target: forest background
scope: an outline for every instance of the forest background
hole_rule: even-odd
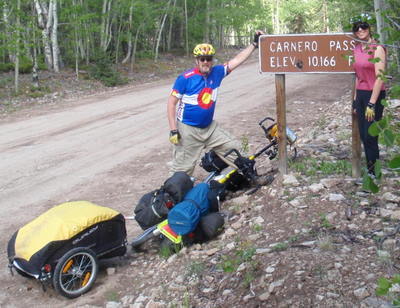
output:
[[[400,0],[197,0],[0,0],[0,93],[0,110],[7,108],[13,98],[36,98],[56,91],[51,84],[41,84],[41,75],[47,73],[47,78],[63,80],[62,72],[73,73],[75,80],[88,79],[101,81],[105,86],[116,86],[133,81],[129,79],[129,74],[143,66],[158,72],[163,69],[163,65],[155,65],[162,59],[164,64],[177,59],[191,59],[191,49],[199,42],[209,42],[219,49],[240,48],[250,43],[255,29],[262,29],[268,34],[309,33],[329,33],[350,31],[352,22],[359,20],[367,21],[374,26],[373,31],[376,39],[385,44],[388,51],[388,68],[381,76],[389,86],[388,100],[383,103],[388,105],[392,99],[400,96],[399,76],[400,72]],[[381,142],[390,147],[400,143],[400,124],[393,121],[391,114],[387,114],[381,121],[375,123],[370,134],[380,135]],[[400,155],[396,155],[389,163],[390,168],[400,169]],[[31,74],[31,81],[20,87],[20,74]],[[376,193],[379,189],[372,180],[366,179],[366,187]]]
[[[368,18],[370,22],[377,25],[377,34],[382,42],[399,47],[399,0],[357,0],[353,1],[339,0],[191,0],[0,0],[0,72],[14,71],[13,87],[8,87],[14,95],[19,94],[19,73],[33,73],[31,92],[39,90],[40,71],[52,71],[57,73],[64,69],[74,69],[77,79],[81,71],[89,71],[90,77],[102,80],[106,85],[114,86],[128,81],[115,70],[122,64],[132,72],[135,63],[147,59],[157,62],[161,53],[167,53],[177,56],[189,56],[194,45],[200,42],[209,42],[219,48],[248,45],[255,29],[261,29],[270,34],[303,33],[325,33],[349,31],[353,20],[360,18]],[[398,68],[399,56],[398,48],[395,48],[391,63]],[[10,83],[10,79],[0,82],[0,88]]]

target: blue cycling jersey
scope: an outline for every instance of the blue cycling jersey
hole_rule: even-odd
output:
[[[176,80],[171,94],[180,99],[177,109],[177,119],[185,124],[202,128],[207,127],[212,122],[217,98],[218,90],[223,79],[229,74],[227,65],[217,65],[212,67],[211,71],[207,76],[203,76],[199,71],[198,68],[194,68],[185,72],[179,76]]]

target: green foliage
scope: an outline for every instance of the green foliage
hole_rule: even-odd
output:
[[[391,291],[391,288],[396,285],[399,286],[400,284],[400,275],[396,275],[393,277],[388,279],[382,277],[378,279],[377,283],[377,287],[375,291],[376,295],[379,296],[387,296],[392,299],[391,300],[394,307],[400,307],[400,296],[398,293],[396,294]]]
[[[6,72],[10,72],[10,71],[14,70],[14,64],[9,62],[7,63],[0,63],[0,71],[1,73]]]
[[[306,158],[295,160],[297,161],[290,162],[290,168],[306,176],[329,175],[338,174],[347,175],[351,175],[351,166],[350,162],[344,160],[334,161],[325,161],[318,160],[314,158],[306,157]]]
[[[250,262],[251,264],[252,259],[255,254],[256,250],[252,245],[251,243],[244,242],[234,251],[234,255],[228,256],[230,255],[226,255],[222,256],[222,259],[218,266],[221,269],[226,273],[231,273],[236,271],[240,264],[241,264],[245,262]]]
[[[320,214],[320,226],[325,229],[333,229],[334,227],[329,221],[326,216],[325,214]]]
[[[201,277],[201,276],[204,271],[206,267],[204,263],[202,262],[198,262],[194,261],[194,262],[189,264],[186,270],[186,276],[189,277]]]
[[[121,77],[120,73],[114,68],[111,58],[105,53],[99,52],[94,58],[92,62],[93,63],[89,68],[89,76],[94,79],[102,82],[106,86],[111,87],[127,83],[127,80]]]
[[[275,252],[287,250],[289,248],[289,244],[286,242],[280,242],[282,243],[278,243],[271,248],[271,250]]]

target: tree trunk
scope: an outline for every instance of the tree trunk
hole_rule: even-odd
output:
[[[46,20],[48,19],[48,15],[46,14],[47,10],[47,8],[38,1],[40,0],[34,0],[35,8],[37,13],[38,21],[38,25],[41,30],[42,28],[42,39],[44,48],[45,62],[48,69],[51,70],[53,67],[53,62],[51,49],[48,29],[46,25],[47,24]]]
[[[139,39],[139,34],[141,29],[144,24],[143,22],[137,29],[133,46],[133,49],[130,62],[130,71],[132,74],[133,70],[133,64],[135,63],[135,59],[137,47],[138,37]]]
[[[111,41],[111,13],[112,0],[103,0],[102,18],[100,39],[101,39],[100,45],[102,50],[106,51]]]
[[[185,42],[186,56],[189,57],[189,52],[188,35],[188,17],[187,4],[187,0],[184,0],[185,18]]]
[[[56,73],[59,73],[60,54],[58,42],[58,25],[57,4],[57,0],[51,0],[50,2],[49,11],[49,15],[51,15],[52,16],[51,35],[52,53],[53,57],[53,68]]]
[[[32,87],[35,89],[39,88],[38,66],[37,56],[36,43],[37,45],[36,39],[36,35],[34,29],[33,32],[33,43],[31,49],[33,63],[32,74]]]
[[[328,7],[327,2],[328,1],[324,0],[322,6],[323,4],[323,24],[325,34],[330,32],[329,23]]]
[[[130,59],[132,51],[132,45],[133,27],[133,22],[132,24],[133,16],[133,1],[131,1],[131,3],[129,11],[129,32],[130,34],[128,40],[128,45],[126,57],[122,60],[122,64],[124,64]]]
[[[15,78],[14,82],[15,88],[15,93],[19,93],[19,64],[20,48],[19,43],[20,45],[20,0],[17,0],[17,4],[16,21],[16,29],[15,33],[16,37],[15,45]]]
[[[155,48],[155,54],[154,61],[157,62],[158,58],[158,52],[161,39],[161,37],[165,23],[166,19],[168,15],[168,11],[170,6],[171,0],[169,0],[167,6],[166,11],[162,19],[162,20],[158,33],[158,35]]]
[[[386,30],[384,29],[388,26],[387,25],[382,15],[383,11],[387,8],[384,0],[374,0],[374,8],[376,16],[377,27],[377,31],[379,35],[379,40],[381,43],[385,43],[387,41],[388,35]]]
[[[210,0],[207,0],[206,4],[205,19],[205,27],[203,41],[207,43],[210,43],[210,7]]]
[[[175,16],[171,14],[170,17],[170,21],[168,34],[167,41],[167,49],[169,52],[171,48],[172,36],[172,32],[174,17]],[[176,0],[174,0],[173,5],[173,11],[175,11],[176,5]]]

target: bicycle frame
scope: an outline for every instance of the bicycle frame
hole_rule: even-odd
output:
[[[182,245],[182,236],[178,235],[169,228],[167,219],[147,230],[131,242],[132,247],[137,247],[152,237],[162,234],[176,245]],[[260,150],[246,159],[253,161],[260,156],[268,151],[271,147],[275,147],[278,145],[277,126],[275,122],[267,128],[263,125],[266,121],[270,121],[274,122],[274,119],[267,117],[258,123],[264,132],[265,136],[271,142]],[[231,168],[227,173],[223,174],[216,171],[209,173],[204,182],[208,184],[213,180],[214,180],[221,184],[225,184],[236,173],[240,171],[240,168],[228,167],[225,169]],[[293,145],[297,138],[295,134],[288,128],[287,133],[292,135],[288,139],[288,145]],[[238,158],[244,158],[237,149],[232,149],[223,156],[226,157],[233,153],[235,153]],[[253,176],[256,177],[255,169]],[[297,154],[296,150],[294,154]]]

